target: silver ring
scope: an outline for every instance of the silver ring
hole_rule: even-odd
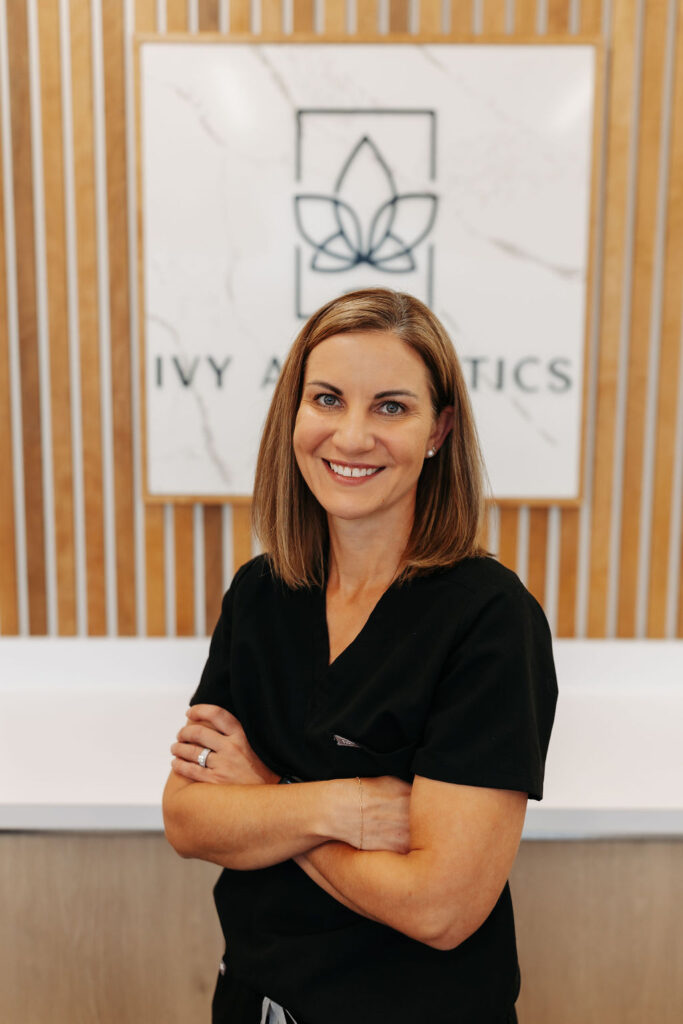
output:
[[[202,768],[206,767],[206,763],[208,756],[212,752],[211,748],[204,748],[200,753],[197,758],[198,763]]]

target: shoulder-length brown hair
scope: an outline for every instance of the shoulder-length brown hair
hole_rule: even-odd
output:
[[[394,333],[419,354],[427,367],[435,417],[447,406],[454,406],[454,424],[435,458],[426,460],[418,484],[413,530],[403,556],[401,578],[405,579],[441,567],[452,565],[464,558],[488,554],[478,543],[485,506],[484,483],[485,471],[470,403],[459,361],[444,326],[426,305],[409,295],[380,288],[355,291],[332,300],[309,318],[294,342],[281,371],[265,424],[258,455],[252,510],[252,522],[275,573],[289,586],[323,585],[328,541],[327,515],[301,476],[294,454],[292,440],[296,416],[300,404],[307,357],[314,348],[329,337],[349,332],[372,331]]]

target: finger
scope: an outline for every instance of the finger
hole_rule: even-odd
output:
[[[198,764],[179,759],[175,757],[171,763],[171,767],[174,773],[196,782],[214,782],[213,773],[201,768]]]
[[[186,713],[187,717],[192,720],[202,720],[208,723],[223,734],[228,735],[236,729],[241,728],[239,720],[235,716],[225,709],[217,705],[207,704],[199,704],[190,707]]]
[[[189,724],[181,728],[177,734],[177,739],[183,742],[190,743],[194,743],[201,748],[208,747],[212,750],[219,749],[225,741],[225,735],[207,726],[197,723],[195,724]]]
[[[193,763],[200,767],[198,758],[204,748],[191,744],[178,742],[171,745],[170,750],[176,757],[189,763]],[[208,760],[211,755],[209,754],[204,765],[208,767]]]

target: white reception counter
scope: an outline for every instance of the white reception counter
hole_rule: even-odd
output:
[[[0,640],[0,719],[3,735],[0,747],[0,830],[161,830],[160,797],[170,764],[170,748],[208,651],[208,639],[132,639],[4,638]],[[547,766],[544,801],[529,802],[523,838],[578,838],[616,836],[683,835],[683,641],[559,641],[554,643],[560,695]]]

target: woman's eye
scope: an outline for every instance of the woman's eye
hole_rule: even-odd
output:
[[[332,408],[335,406],[338,401],[338,397],[330,393],[324,393],[315,396],[315,402],[323,407]]]
[[[405,407],[400,403],[396,401],[390,400],[385,402],[384,402],[380,408],[384,409],[387,414],[392,415],[396,415],[404,411]]]

